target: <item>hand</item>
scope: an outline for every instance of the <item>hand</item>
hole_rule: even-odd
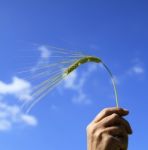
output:
[[[128,114],[129,113],[128,111],[121,108],[106,108],[98,114],[94,120],[88,125],[87,130],[87,138],[88,150],[127,150],[128,144],[128,135],[132,133],[132,130],[129,124],[122,116],[124,116]]]

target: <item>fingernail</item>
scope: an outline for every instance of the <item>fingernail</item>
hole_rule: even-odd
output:
[[[122,109],[125,111],[129,112],[129,110],[127,109]]]
[[[129,112],[129,110],[122,108],[118,108],[118,110]]]

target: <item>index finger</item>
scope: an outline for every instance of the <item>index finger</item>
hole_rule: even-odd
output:
[[[128,110],[121,108],[113,107],[111,108],[106,108],[104,109],[95,117],[94,122],[98,122],[104,118],[108,116],[113,114],[114,113],[118,114],[120,116],[124,116],[128,114],[130,112]]]

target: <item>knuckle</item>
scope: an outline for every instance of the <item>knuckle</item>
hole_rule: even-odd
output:
[[[96,128],[94,132],[93,131],[93,135],[94,139],[101,140],[102,138],[103,132],[104,134],[104,129],[102,128]]]
[[[105,135],[103,138],[103,139],[106,144],[110,144],[109,143],[111,139],[112,138],[108,135]]]
[[[106,115],[107,115],[109,110],[106,108],[105,107],[102,111],[103,114]]]
[[[86,129],[87,129],[87,134],[95,139],[99,140],[102,136],[103,132],[103,128],[102,128],[99,126],[95,124],[89,124]]]
[[[89,131],[91,127],[91,124],[89,124],[88,126],[87,124],[86,130]]]
[[[102,139],[105,132],[105,128],[101,127],[102,128],[96,128],[93,134],[94,139],[97,139],[99,141]]]
[[[118,119],[119,118],[118,114],[114,113],[112,115],[112,119]]]
[[[105,137],[105,139],[106,143],[111,144],[109,143],[114,143],[115,141],[113,137],[108,135],[108,136]]]
[[[95,129],[94,130],[94,126],[91,124],[89,124],[86,129],[88,134],[93,134]]]
[[[101,129],[100,130],[99,134],[102,138],[102,136],[105,132],[105,129],[103,128]]]
[[[96,140],[100,139],[101,135],[101,132],[98,131],[93,134],[94,139],[98,139]]]

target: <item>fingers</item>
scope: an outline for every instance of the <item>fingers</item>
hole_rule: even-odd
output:
[[[121,140],[115,137],[113,137],[113,136],[106,133],[104,133],[104,137],[107,144],[106,145],[105,149],[112,150],[127,150],[127,146],[128,146],[126,142],[125,143]]]
[[[117,126],[123,126],[128,134],[132,134],[132,130],[130,125],[126,120],[122,118],[118,115],[114,113],[115,114],[111,114],[113,115],[108,116],[100,121],[101,122],[96,123],[96,127],[98,123],[99,125],[100,126],[106,127]]]
[[[120,108],[116,108],[112,107],[114,108],[107,108],[100,112],[95,118],[88,126],[87,129],[87,133],[90,145],[92,145],[93,148],[91,150],[94,148],[100,149],[119,150],[127,150],[128,144],[128,134],[132,134],[132,130],[130,124],[122,117],[129,113],[128,110],[127,110]]]
[[[124,146],[124,148],[127,147],[128,140],[128,136],[124,128],[115,126],[111,127],[105,128],[103,132],[106,134],[111,135],[116,141],[120,142],[121,147],[123,148]]]
[[[127,136],[127,134],[124,128],[117,126],[111,126],[113,127],[108,127],[104,129],[104,132],[109,134],[115,137],[122,137]]]
[[[97,147],[97,149],[120,150],[127,150],[128,140],[128,136],[126,131],[124,127],[119,127],[117,126],[102,128],[103,127],[99,128],[95,128],[97,127],[93,125],[95,124],[91,124],[91,126],[89,126],[89,128],[88,137],[91,144],[95,146],[93,147]]]
[[[97,130],[94,134],[95,139],[98,139],[95,141],[99,141],[99,139],[104,139],[105,147],[104,149],[115,150],[127,150],[128,140],[128,136],[124,128],[119,127],[115,126],[111,127],[108,127],[103,129]]]
[[[128,114],[129,112],[129,111],[122,108],[119,108],[113,107],[111,108],[106,108],[104,109],[95,117],[94,122],[97,122],[108,116],[112,115],[114,113],[118,114],[120,116],[124,116]]]

